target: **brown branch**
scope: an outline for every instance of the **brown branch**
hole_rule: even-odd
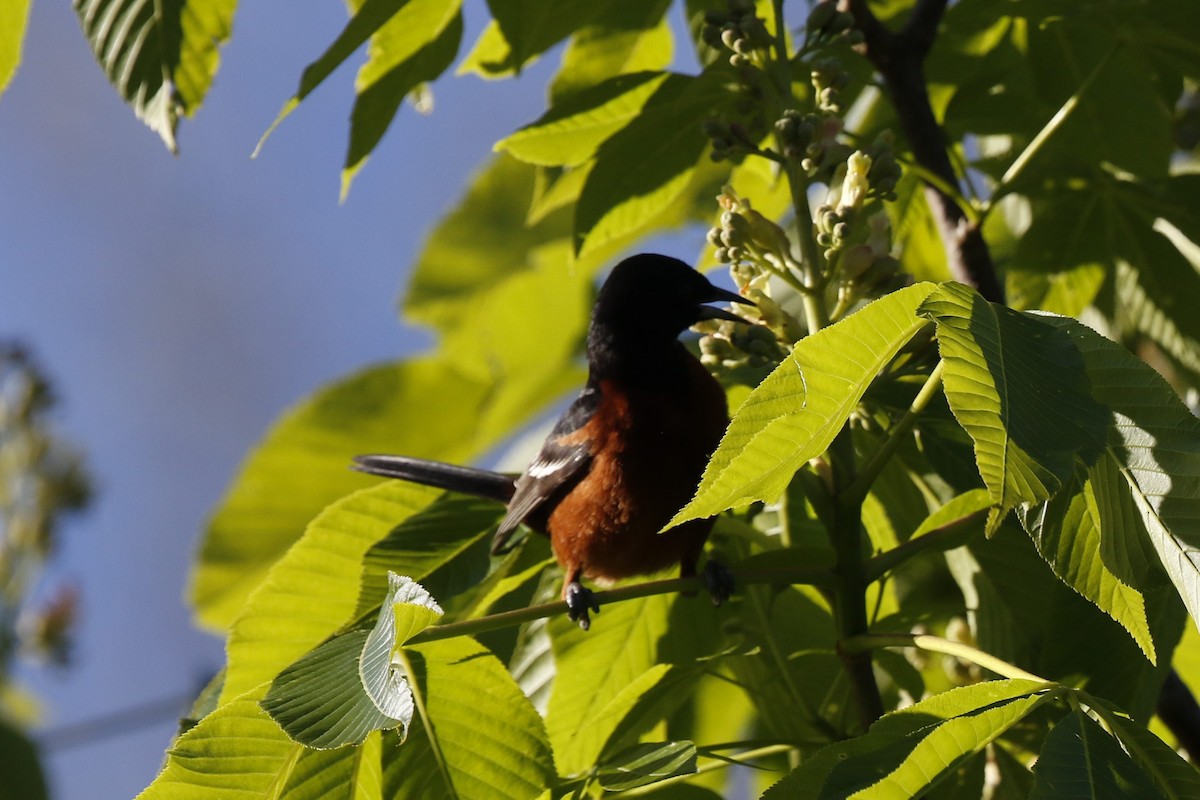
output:
[[[933,112],[927,89],[923,66],[925,58],[933,44],[948,0],[918,0],[905,26],[898,32],[891,31],[876,18],[865,0],[840,0],[841,7],[854,15],[856,27],[865,35],[862,51],[880,73],[897,115],[900,126],[912,149],[914,160],[949,186],[959,186],[959,181],[949,156],[945,135]],[[970,221],[952,196],[927,181],[925,191],[945,247],[950,270],[955,279],[973,287],[989,300],[1002,303],[1005,297],[987,245],[978,226]]]

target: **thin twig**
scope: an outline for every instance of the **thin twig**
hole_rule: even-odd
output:
[[[410,639],[405,644],[412,645],[460,636],[474,635],[566,613],[568,609],[565,602],[557,601],[431,627]],[[765,584],[789,585],[794,584],[807,584],[817,586],[830,586],[834,579],[827,569],[794,567],[777,569],[731,570],[736,585]],[[651,581],[593,593],[594,599],[601,605],[666,593],[693,592],[705,589],[704,581],[699,577],[691,577]]]
[[[988,653],[966,644],[927,634],[864,634],[841,642],[841,647],[850,652],[863,652],[885,647],[911,647],[952,656],[966,660],[1005,678],[1027,680],[1050,685],[1054,683]]]

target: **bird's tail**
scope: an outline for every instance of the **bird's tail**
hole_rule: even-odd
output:
[[[370,454],[354,456],[352,468],[365,473],[404,480],[420,484],[495,500],[506,504],[514,493],[514,477],[507,474],[412,457],[393,455]]]

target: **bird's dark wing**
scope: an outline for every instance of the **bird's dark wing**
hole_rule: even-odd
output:
[[[493,555],[503,553],[515,529],[562,487],[585,473],[592,456],[589,442],[580,434],[595,412],[600,400],[600,389],[588,386],[563,414],[524,473],[516,480],[514,493],[508,505],[508,510],[494,536],[491,551]]]

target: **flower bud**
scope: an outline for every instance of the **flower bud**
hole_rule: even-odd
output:
[[[857,245],[847,249],[842,255],[838,265],[843,278],[852,281],[868,270],[874,262],[876,256],[868,245]]]
[[[856,208],[860,207],[869,188],[867,176],[871,166],[871,158],[860,151],[855,151],[847,160],[846,165],[847,169],[843,180],[838,208]]]

